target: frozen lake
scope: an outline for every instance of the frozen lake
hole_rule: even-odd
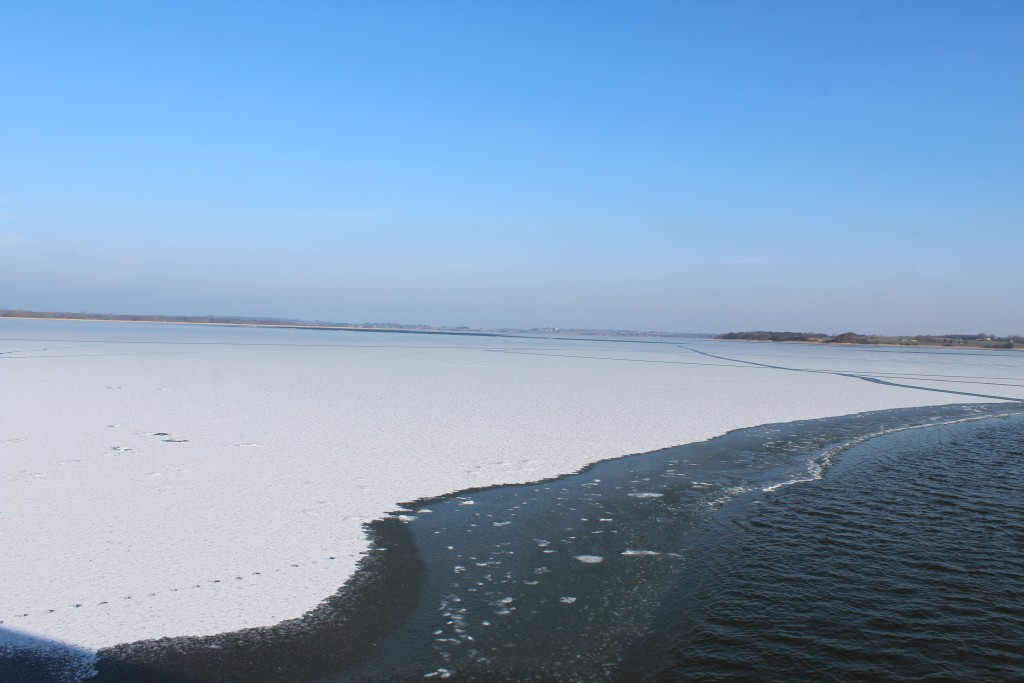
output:
[[[772,344],[682,340],[637,342],[0,319],[0,465],[3,469],[0,521],[5,561],[0,569],[2,635],[10,645],[35,637],[91,650],[140,639],[219,633],[297,618],[336,591],[352,573],[367,544],[362,525],[409,501],[473,487],[538,480],[572,472],[594,461],[712,438],[736,428],[883,409],[1024,398],[1024,354],[1016,352]]]

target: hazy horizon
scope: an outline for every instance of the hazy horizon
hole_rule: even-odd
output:
[[[596,331],[701,335],[713,336],[730,332],[751,332],[762,331],[837,334],[855,332],[871,336],[937,336],[971,334],[983,334],[994,337],[1022,336],[1012,332],[1007,333],[988,330],[975,331],[950,329],[942,331],[893,332],[888,330],[862,330],[813,328],[786,330],[779,329],[765,330],[746,329],[720,330],[648,329],[605,327],[601,328],[588,328],[557,325],[524,327],[505,325],[486,327],[461,326],[428,321],[374,320],[329,320],[274,316],[245,316],[192,313],[184,314],[169,314],[157,312],[52,311],[38,311],[18,308],[6,309],[0,308],[0,312],[22,312],[30,314],[45,314],[96,315],[138,316],[146,318],[218,318],[226,322],[213,321],[208,323],[204,321],[170,320],[129,320],[89,318],[48,318],[31,315],[27,318],[0,315],[0,319],[56,320],[129,323],[165,322],[172,324],[247,324],[230,322],[231,320],[278,321],[282,324],[295,323],[345,326],[382,325],[407,326],[411,328],[422,326],[433,330],[470,331],[492,332],[506,330],[520,332],[547,330],[571,332]],[[376,331],[387,332],[387,327]]]
[[[0,112],[0,308],[130,314],[239,316],[501,328],[545,327],[708,332],[766,329],[906,335],[957,333],[1024,334],[1020,260],[1024,248],[1024,48],[1024,5],[1016,2],[490,2],[188,2],[8,2],[1,7],[4,104]]]

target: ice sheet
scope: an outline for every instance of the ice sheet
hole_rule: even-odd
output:
[[[535,480],[573,471],[596,460],[710,438],[735,428],[878,409],[988,400],[875,383],[829,372],[878,373],[883,380],[1024,398],[1024,354],[932,355],[896,351],[884,354],[850,348],[708,342],[662,344],[131,324],[0,320],[0,463],[4,479],[0,510],[5,562],[0,567],[2,628],[92,649],[138,639],[216,633],[299,617],[343,584],[366,547],[361,525],[404,502],[470,487]]]

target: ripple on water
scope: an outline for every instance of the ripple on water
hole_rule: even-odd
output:
[[[691,572],[693,589],[680,589],[668,600],[656,627],[627,663],[625,678],[654,681],[727,679],[734,680],[1024,680],[1024,471],[1024,415],[1009,418],[963,423],[902,432],[864,443],[843,454],[823,480],[786,488],[756,504],[740,504],[723,510],[722,518],[743,533],[710,532],[697,542],[695,552],[703,552],[706,562]]]

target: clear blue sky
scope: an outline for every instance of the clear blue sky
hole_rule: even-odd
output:
[[[526,2],[269,2],[59,2],[6,0],[0,4],[0,308],[279,316],[354,322],[385,321],[480,326],[551,326],[713,331],[764,328],[906,333],[947,331],[1024,333],[1024,2],[771,2]]]

